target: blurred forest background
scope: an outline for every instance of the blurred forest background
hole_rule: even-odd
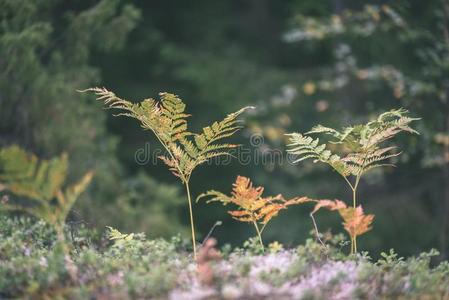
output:
[[[188,209],[182,187],[162,164],[138,164],[134,157],[148,142],[152,151],[157,144],[150,132],[144,132],[135,120],[111,117],[93,97],[75,91],[93,86],[104,86],[126,99],[134,101],[156,96],[159,91],[174,92],[186,101],[194,131],[245,105],[255,105],[257,109],[245,117],[245,128],[235,141],[250,149],[253,161],[242,165],[235,159],[227,166],[207,165],[198,168],[191,182],[194,197],[205,190],[214,189],[228,192],[237,175],[250,176],[256,184],[265,186],[267,195],[282,193],[287,197],[301,195],[319,198],[338,198],[348,201],[351,196],[341,178],[325,166],[306,162],[296,166],[285,163],[263,163],[261,157],[276,149],[285,153],[285,132],[304,132],[317,123],[337,127],[365,121],[378,113],[392,108],[405,107],[422,120],[416,123],[421,136],[402,135],[398,142],[404,154],[395,162],[398,167],[371,174],[361,183],[360,198],[367,212],[377,215],[372,232],[360,238],[359,247],[374,254],[393,247],[402,255],[411,255],[434,247],[448,254],[449,239],[449,3],[441,0],[417,1],[383,1],[339,0],[265,0],[191,1],[173,0],[131,1],[109,0],[0,0],[0,146],[18,144],[44,158],[52,157],[66,150],[70,156],[73,178],[79,178],[88,168],[95,168],[96,175],[90,188],[76,204],[69,220],[81,221],[102,231],[107,224],[125,232],[146,232],[148,236],[170,236],[181,232],[188,238]],[[218,219],[224,223],[213,232],[220,242],[238,245],[254,233],[249,226],[234,221],[221,206],[198,203],[195,207],[196,226],[201,239]],[[311,208],[298,206],[281,213],[264,235],[267,241],[277,240],[288,245],[300,244],[309,235],[312,225],[308,214]],[[317,217],[322,232],[341,221],[334,214],[324,212]],[[254,133],[258,143],[254,146]]]

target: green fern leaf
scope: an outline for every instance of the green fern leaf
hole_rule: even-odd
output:
[[[296,163],[310,158],[314,159],[314,162],[322,162],[326,163],[339,173],[343,175],[348,173],[347,166],[345,162],[337,154],[333,154],[330,150],[326,149],[326,144],[319,144],[319,139],[314,139],[310,137],[303,135],[299,133],[293,133],[287,135],[290,136],[290,144],[286,145],[291,148],[287,150],[290,153],[299,157],[293,162]]]
[[[402,109],[396,109],[381,114],[373,121],[363,124],[344,128],[340,131],[320,125],[314,127],[305,135],[297,134],[288,134],[290,141],[288,152],[299,156],[296,162],[311,158],[316,162],[318,161],[326,163],[333,167],[340,174],[346,178],[350,175],[359,176],[376,167],[390,165],[383,162],[393,157],[400,155],[400,153],[390,153],[396,148],[393,146],[385,147],[381,147],[381,144],[391,139],[401,132],[405,132],[417,134],[418,132],[410,127],[410,123],[419,119],[406,116],[409,111]],[[324,134],[331,135],[337,139],[336,141],[330,141],[330,143],[342,145],[345,148],[352,151],[342,158],[326,149],[326,144],[319,145],[319,138],[314,139],[307,134]]]
[[[236,146],[232,144],[216,144],[216,142],[223,139],[231,136],[241,128],[237,121],[237,117],[250,107],[243,108],[236,112],[230,114],[222,120],[204,128],[201,134],[194,134],[188,131],[188,124],[187,119],[190,115],[185,113],[186,106],[178,96],[170,93],[159,93],[160,99],[160,103],[152,99],[147,99],[139,103],[135,104],[117,97],[114,93],[109,91],[104,88],[93,88],[82,91],[88,91],[93,92],[97,95],[97,99],[102,101],[110,108],[118,109],[123,111],[117,115],[122,115],[134,118],[140,121],[143,128],[153,131],[164,147],[169,153],[170,158],[164,157],[160,157],[169,168],[172,173],[181,179],[184,183],[188,181],[193,170],[202,163],[213,157],[224,155],[231,149]]]
[[[58,157],[48,160],[38,160],[37,157],[26,152],[17,146],[11,146],[0,150],[0,182],[6,191],[18,197],[25,197],[26,202],[16,203],[8,203],[0,205],[0,209],[7,210],[15,210],[22,211],[43,219],[47,222],[59,228],[62,226],[71,208],[79,196],[86,188],[93,176],[93,172],[87,172],[78,183],[68,187],[64,192],[63,187],[65,183],[68,171],[68,157],[65,153]]]

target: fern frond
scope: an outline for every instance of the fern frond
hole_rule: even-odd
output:
[[[97,96],[97,100],[104,102],[107,108],[116,109],[122,110],[123,112],[116,115],[117,116],[124,116],[133,117],[144,111],[156,109],[154,105],[154,100],[149,100],[144,106],[140,107],[140,106],[120,98],[116,96],[116,94],[110,91],[103,87],[103,88],[96,87],[78,91],[81,92],[93,92]]]
[[[353,239],[367,232],[372,229],[371,225],[374,219],[374,215],[365,215],[363,210],[361,206],[355,208],[349,207],[344,209],[340,209],[339,212],[344,221],[343,224],[344,228]]]
[[[344,128],[340,137],[339,142],[343,142],[349,137],[350,137],[353,132],[357,130],[357,128],[355,127],[347,127],[345,128]]]
[[[368,166],[367,166],[363,169],[363,173],[366,173],[371,170],[376,168],[389,167],[396,167],[394,166],[396,165],[387,163],[384,163],[380,164],[372,164]]]
[[[122,233],[113,227],[107,226],[106,227],[109,231],[107,236],[109,240],[114,242],[114,247],[121,247],[121,248],[125,247],[130,243],[132,242],[135,237],[135,233],[126,234]]]
[[[167,166],[170,172],[172,172],[173,175],[181,179],[182,181],[182,175],[179,173],[178,164],[176,160],[172,158],[162,155],[157,157],[164,162]]]
[[[18,146],[14,145],[0,150],[0,181],[6,186],[8,190],[17,195],[34,199],[38,199],[38,201],[48,201],[52,200],[56,192],[65,181],[68,167],[68,156],[64,153],[60,157],[56,157],[50,160],[43,160],[39,161],[35,155],[27,153]]]
[[[198,164],[200,164],[208,161],[211,159],[218,157],[225,156],[229,156],[235,158],[235,156],[230,153],[226,151],[209,151],[209,152],[201,156],[202,157],[198,160]],[[228,150],[232,148],[237,145],[233,145],[229,144],[230,145],[224,145],[226,146],[226,150]]]
[[[417,133],[417,131],[410,127],[410,123],[419,119],[406,116],[409,111],[402,109],[396,109],[381,114],[376,119],[365,124],[347,127],[344,128],[340,131],[319,125],[304,135],[297,133],[291,134],[287,134],[290,138],[290,142],[288,152],[299,156],[296,162],[311,158],[316,162],[320,161],[328,164],[344,177],[348,177],[350,175],[359,176],[376,167],[390,165],[385,163],[381,163],[393,157],[400,155],[400,153],[389,153],[395,149],[395,146],[381,147],[381,144],[392,138],[401,132]],[[329,150],[325,150],[326,144],[318,145],[319,139],[314,139],[307,134],[321,134],[329,134],[338,139],[330,143],[339,144],[352,151],[342,158],[336,154],[332,154]]]
[[[189,180],[191,174],[196,167],[211,158],[227,154],[236,145],[224,143],[219,144],[215,142],[231,136],[241,128],[237,119],[242,113],[250,107],[243,108],[236,112],[230,114],[222,120],[204,128],[201,134],[195,134],[188,131],[188,125],[187,118],[191,116],[185,112],[186,106],[178,96],[170,93],[159,93],[160,99],[160,103],[150,98],[135,104],[117,97],[114,93],[109,91],[104,88],[92,88],[83,91],[93,92],[97,95],[97,99],[102,101],[110,108],[122,110],[123,112],[117,115],[122,115],[134,118],[141,122],[142,128],[151,130],[169,153],[169,158],[162,156],[159,157],[169,168],[171,172],[185,183]]]
[[[365,161],[363,166],[364,168],[369,166],[369,165],[377,163],[382,161],[387,160],[390,158],[396,157],[400,155],[402,153],[398,152],[400,153],[385,154],[387,155],[371,156],[367,157]]]
[[[173,94],[167,93],[159,93],[161,100],[161,111],[161,120],[165,121],[160,124],[165,125],[160,128],[153,128],[155,129],[159,129],[159,134],[166,135],[166,139],[171,142],[175,142],[178,140],[183,139],[188,136],[193,134],[187,131],[187,119],[185,119],[191,115],[186,114],[185,111],[186,106],[178,96]]]
[[[338,211],[343,220],[343,227],[348,233],[352,239],[365,233],[371,229],[371,225],[374,219],[374,215],[365,215],[361,206],[355,208],[347,206],[343,201],[337,200],[312,200],[316,203],[310,215],[314,221],[314,214],[318,212],[322,207],[331,211]]]
[[[239,175],[233,185],[231,196],[228,196],[223,193],[214,190],[201,194],[196,201],[199,201],[200,199],[209,197],[208,203],[218,201],[225,205],[232,203],[237,206],[238,210],[228,211],[228,213],[235,219],[242,222],[247,222],[267,224],[272,218],[278,215],[279,211],[287,208],[288,206],[300,204],[310,201],[310,199],[306,197],[298,197],[287,200],[281,195],[279,195],[272,197],[262,197],[264,189],[263,187],[254,187],[250,179]]]
[[[201,134],[195,135],[194,139],[197,147],[200,151],[199,155],[199,159],[203,161],[206,160],[206,157],[214,157],[219,155],[210,155],[210,152],[214,152],[219,149],[223,152],[226,150],[228,151],[233,148],[237,147],[237,145],[231,144],[212,144],[218,141],[231,136],[241,128],[237,121],[238,116],[248,109],[250,109],[253,107],[244,107],[238,111],[230,114],[226,116],[223,120],[218,122],[214,122],[211,126],[204,127]]]
[[[85,189],[92,179],[93,173],[89,172],[76,184],[69,187],[63,192],[63,186],[65,183],[68,171],[68,156],[64,153],[59,157],[48,160],[38,160],[37,157],[26,152],[17,146],[11,146],[0,150],[0,181],[5,190],[17,196],[26,198],[27,202],[22,204],[16,203],[8,203],[0,205],[0,209],[9,210],[17,210],[22,211],[43,219],[54,226],[61,226],[78,197]]]
[[[97,99],[106,103],[104,104],[110,105],[114,103],[115,102],[127,102],[119,98],[112,92],[103,87],[103,88],[96,87],[94,88],[90,88],[83,90],[79,90],[77,91],[82,93],[87,92],[93,92],[97,95]]]
[[[328,134],[336,138],[340,138],[342,135],[340,132],[332,128],[323,126],[322,125],[319,125],[315,126],[309,131],[305,133],[307,135],[312,134],[316,134],[323,133]]]
[[[214,190],[210,190],[206,192],[201,194],[196,198],[196,202],[197,202],[203,198],[209,197],[209,198],[206,202],[206,203],[215,202],[220,202],[224,205],[226,205],[232,202],[231,197],[229,197],[223,193]]]
[[[319,139],[314,139],[308,136],[305,136],[299,133],[294,133],[290,134],[286,134],[290,137],[290,144],[286,145],[291,148],[287,150],[290,153],[299,157],[292,163],[296,163],[306,159],[312,158],[316,162],[321,162],[326,163],[339,173],[344,176],[348,176],[349,172],[348,167],[345,161],[341,159],[339,155],[333,153],[327,149],[325,144],[319,144]]]
[[[68,187],[64,192],[60,191],[56,194],[57,200],[59,205],[57,207],[60,212],[57,214],[58,222],[64,222],[71,209],[80,195],[80,194],[84,192],[90,183],[93,177],[94,173],[91,171],[89,171],[76,183]]]
[[[200,151],[199,150],[196,146],[191,140],[187,140],[187,139],[183,137],[179,139],[179,143],[183,146],[184,151],[187,153],[190,158],[195,159],[200,155]]]

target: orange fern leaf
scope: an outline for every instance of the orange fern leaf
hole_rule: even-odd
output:
[[[312,219],[314,214],[320,209],[323,208],[333,211],[337,210],[343,219],[343,225],[345,230],[346,230],[352,239],[367,232],[372,229],[371,225],[374,219],[374,215],[365,215],[362,206],[359,205],[357,208],[349,207],[341,200],[314,200],[316,203],[314,208],[311,213]]]
[[[262,249],[264,249],[263,243],[261,235],[266,226],[272,218],[278,215],[281,210],[285,209],[291,205],[300,204],[314,200],[312,200],[306,197],[298,197],[287,200],[280,194],[273,197],[262,197],[264,189],[263,187],[254,187],[250,179],[242,176],[238,176],[235,182],[230,197],[220,192],[212,190],[202,194],[197,197],[197,201],[205,197],[209,197],[208,202],[219,201],[224,205],[232,203],[238,207],[238,209],[229,211],[228,212],[233,218],[239,221],[252,223],[256,230]],[[262,224],[261,228],[258,227]]]
[[[249,178],[242,176],[238,176],[233,186],[231,196],[227,196],[222,193],[215,191],[209,191],[199,196],[196,201],[204,197],[212,197],[210,201],[220,201],[225,205],[229,203],[232,203],[238,206],[238,210],[227,211],[235,219],[244,222],[261,222],[262,224],[266,224],[274,217],[278,215],[279,211],[286,208],[291,205],[300,204],[310,200],[306,197],[298,197],[287,200],[280,194],[273,197],[262,197],[264,189],[263,187],[255,187]]]
[[[342,217],[344,221],[343,225],[345,229],[351,237],[356,237],[365,233],[372,229],[371,225],[374,219],[374,215],[365,215],[363,210],[361,206],[359,206],[355,209],[351,207],[339,210],[339,212]]]
[[[319,209],[324,208],[325,208],[332,211],[334,210],[338,210],[347,208],[346,204],[343,201],[339,200],[318,200],[317,199],[316,204],[312,212],[312,214],[316,213]]]
[[[252,210],[253,206],[263,206],[263,202],[259,201],[258,205],[256,201],[260,199],[264,189],[263,187],[253,187],[252,183],[251,183],[250,179],[242,176],[238,176],[235,183],[233,185],[232,195],[233,203],[243,208],[244,209],[248,209]]]

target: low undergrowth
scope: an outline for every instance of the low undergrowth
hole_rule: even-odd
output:
[[[180,238],[148,240],[144,234],[124,234],[109,228],[101,236],[83,227],[74,229],[67,225],[65,229],[66,238],[70,245],[70,251],[66,254],[57,247],[57,236],[53,228],[42,221],[26,218],[12,218],[0,217],[0,298],[51,299],[120,299],[150,298],[155,299],[383,299],[402,298],[429,299],[447,299],[449,295],[449,262],[432,265],[431,260],[437,253],[432,251],[407,259],[400,258],[394,251],[383,253],[381,260],[373,261],[366,252],[348,256],[341,251],[343,235],[325,239],[327,248],[311,239],[296,248],[284,249],[280,243],[270,243],[263,253],[257,238],[250,239],[240,248],[224,247],[220,250],[216,249],[214,240],[210,239],[199,248],[197,262],[193,260],[189,241],[184,241]]]

